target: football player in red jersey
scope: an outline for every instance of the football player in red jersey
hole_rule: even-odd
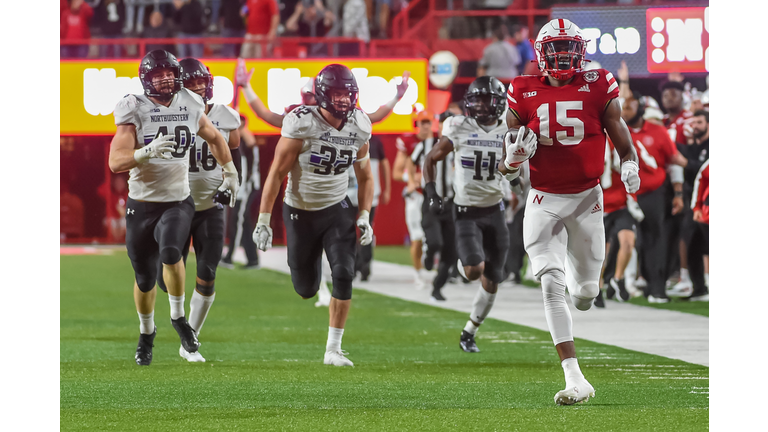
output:
[[[603,286],[607,285],[608,299],[615,298],[620,301],[626,301],[631,297],[624,284],[624,274],[635,246],[637,221],[641,222],[644,216],[636,201],[636,196],[627,194],[620,177],[620,159],[610,140],[606,146],[605,171],[601,177],[600,182],[603,192],[604,223],[606,240],[606,257],[603,269]],[[595,299],[595,307],[605,307],[601,293]]]
[[[565,374],[566,388],[555,395],[555,403],[568,405],[587,400],[596,393],[580,371],[573,341],[572,320],[565,298],[566,284],[576,309],[588,310],[599,292],[599,279],[605,252],[602,191],[597,181],[603,172],[606,132],[611,138],[621,159],[621,180],[625,185],[627,193],[635,193],[640,185],[638,159],[627,127],[621,118],[618,84],[611,73],[603,69],[584,71],[587,40],[583,39],[580,28],[567,19],[553,19],[541,29],[534,44],[539,68],[545,76],[518,76],[509,85],[507,123],[510,129],[505,136],[505,156],[499,164],[499,173],[513,174],[524,160],[529,160],[531,188],[525,210],[524,225],[524,242],[534,274],[541,281],[547,322]],[[532,132],[538,136],[538,143],[528,144],[527,135]]]
[[[674,81],[667,81],[662,86],[662,105],[667,113],[664,117],[664,124],[667,128],[670,136],[675,144],[686,145],[689,137],[685,137],[684,127],[688,119],[692,116],[692,112],[684,108],[683,92],[685,91],[685,87],[682,82]]]
[[[667,208],[665,185],[668,169],[670,180],[675,192],[672,202],[672,214],[678,214],[683,208],[682,190],[683,186],[683,168],[688,162],[679,152],[664,127],[644,120],[645,107],[638,102],[641,98],[640,93],[634,92],[631,97],[626,99],[622,107],[622,117],[630,129],[630,133],[639,158],[641,186],[637,194],[638,202],[645,216],[639,227],[641,235],[641,247],[639,251],[641,267],[640,272],[648,282],[643,293],[651,303],[665,303],[669,301],[665,292],[665,271],[667,259],[665,235],[663,229],[665,213]],[[617,291],[624,287],[624,280],[618,279],[610,282],[611,287]],[[611,293],[609,288],[608,293],[609,299]]]

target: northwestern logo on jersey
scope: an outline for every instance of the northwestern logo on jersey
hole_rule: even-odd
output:
[[[328,132],[323,134],[318,138],[322,141],[328,142],[334,144],[346,146],[354,146],[356,141],[356,137],[346,138],[335,136],[331,136],[329,132]]]
[[[474,139],[467,139],[467,145],[469,146],[488,147],[492,147],[499,148],[503,147],[503,141],[490,140]],[[477,134],[473,134],[469,137],[477,137]],[[502,138],[503,140],[503,135]]]
[[[189,114],[169,114],[167,115],[151,115],[150,118],[151,122],[184,122],[189,120]]]

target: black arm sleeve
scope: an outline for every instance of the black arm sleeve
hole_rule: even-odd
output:
[[[230,149],[232,160],[236,168],[238,175],[238,179],[241,186],[243,184],[242,171],[242,163],[240,151],[239,147],[234,149]]]

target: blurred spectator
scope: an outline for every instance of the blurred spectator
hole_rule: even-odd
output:
[[[506,40],[508,34],[508,30],[505,24],[501,23],[494,29],[493,34],[494,41],[484,49],[483,58],[478,62],[477,76],[492,76],[500,79],[504,79],[508,80],[518,76],[518,67],[521,63],[521,58],[516,47]]]
[[[389,19],[392,0],[377,0],[375,10],[376,11],[375,16],[377,19],[376,26],[377,38],[382,39],[388,38]]]
[[[346,0],[344,4],[343,11],[342,36],[356,38],[365,41],[366,43],[370,41],[370,34],[368,24],[366,4],[364,0]]]
[[[145,38],[170,38],[173,36],[169,27],[163,23],[163,15],[160,11],[156,10],[150,14],[149,27],[143,30],[142,37]],[[146,44],[146,52],[159,49],[165,50],[175,54],[175,48],[173,45],[165,44]]]
[[[211,33],[215,33],[218,29],[218,23],[219,19],[222,0],[210,0],[209,3],[210,3],[211,13],[208,30]]]
[[[246,6],[241,11],[241,15],[247,17],[247,21],[245,38],[245,42],[242,47],[241,54],[241,58],[260,58],[265,56],[267,52],[263,52],[263,45],[259,41],[266,41],[271,45],[275,39],[280,18],[277,5],[276,0],[247,0]]]
[[[84,230],[84,210],[82,200],[76,195],[70,192],[69,185],[65,182],[60,182],[60,233],[62,241],[68,237],[82,237]]]
[[[515,42],[516,47],[520,56],[521,62],[518,68],[518,75],[534,73],[539,69],[535,63],[535,54],[532,43],[530,41],[530,36],[528,26],[517,24],[512,27],[512,36]],[[526,69],[533,69],[533,71],[526,72]]]
[[[221,31],[221,37],[233,38],[235,37],[242,38],[245,34],[245,23],[243,18],[240,14],[240,11],[245,4],[245,0],[223,0],[221,6],[221,14],[222,18]],[[237,57],[238,49],[238,45],[232,44],[224,44],[221,51],[222,57],[229,58],[233,58]]]
[[[334,36],[329,31],[336,20],[336,16],[328,9],[324,6],[322,0],[303,0],[297,3],[293,13],[286,23],[286,30],[294,32],[301,37],[313,37]]]
[[[707,293],[704,274],[709,272],[705,270],[705,257],[708,253],[699,235],[697,226],[693,219],[693,212],[691,205],[695,180],[703,165],[709,160],[708,120],[709,112],[701,109],[692,115],[692,124],[694,143],[689,145],[677,145],[680,152],[687,158],[688,162],[684,169],[685,178],[683,190],[683,198],[685,202],[685,210],[680,229],[680,244],[681,280],[668,291],[668,296],[680,296],[703,297]]]
[[[684,129],[685,120],[691,117],[691,112],[684,109],[683,100],[683,94],[685,87],[683,82],[670,80],[662,84],[661,90],[662,92],[662,104],[667,113],[664,119],[665,125],[669,130],[670,136],[676,144],[686,144],[687,140],[685,136]]]
[[[89,25],[94,13],[92,8],[82,0],[72,0],[69,9],[64,10],[61,16],[62,40],[91,39]],[[61,58],[86,58],[88,54],[88,45],[61,45]]]
[[[127,183],[128,179],[127,173],[119,173],[111,176],[111,200],[107,203],[113,212],[111,218],[109,210],[105,218],[105,222],[111,241],[118,242],[123,242],[125,239],[126,227],[125,218],[128,193]]]
[[[109,39],[117,39],[123,37],[122,33],[125,20],[125,5],[122,0],[101,0],[98,5],[95,13],[96,21],[99,25],[102,38]],[[112,47],[112,58],[121,58],[121,44],[114,44]],[[108,45],[100,45],[100,58],[107,58],[110,46]]]
[[[704,289],[696,290],[695,284],[691,300],[697,300],[704,301],[708,300],[708,296],[709,244],[709,163],[708,159],[702,166],[695,180],[691,206],[693,210],[693,219],[697,225],[697,231],[694,239],[694,243],[699,243],[704,255]]]
[[[180,31],[176,35],[177,38],[201,38],[205,29],[204,16],[204,9],[200,0],[173,0],[173,4],[175,8],[174,19],[180,27]],[[200,58],[203,56],[203,43],[183,44],[177,43],[178,59],[189,57]]]
[[[126,17],[125,26],[122,32],[126,35],[133,33],[134,27],[134,18],[136,19],[135,34],[142,34],[144,29],[143,25],[144,25],[145,10],[146,6],[143,2],[143,0],[125,0],[126,6]]]

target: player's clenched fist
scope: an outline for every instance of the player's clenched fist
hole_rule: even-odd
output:
[[[639,168],[637,163],[633,161],[627,161],[622,163],[621,168],[621,179],[625,186],[626,192],[631,194],[636,192],[639,188],[640,184],[639,172]]]
[[[146,162],[152,158],[160,158],[168,160],[173,159],[172,153],[175,151],[176,144],[173,136],[165,136],[160,132],[157,137],[151,142],[140,149],[136,150],[134,153],[134,158],[139,165]]]
[[[231,194],[232,198],[230,200],[229,207],[234,207],[239,188],[239,184],[238,175],[234,163],[231,161],[222,166],[224,179],[218,190],[221,191],[229,190]]]
[[[256,227],[253,233],[252,238],[258,249],[266,251],[272,247],[272,242],[273,232],[269,225],[270,225],[271,215],[270,213],[260,213],[259,216]]]
[[[513,132],[509,131],[505,134],[504,139],[506,150],[506,155],[505,164],[508,169],[516,168],[526,160],[533,156],[536,150],[537,142],[536,134],[522,125],[517,132],[515,139],[512,141]]]
[[[360,243],[363,247],[371,244],[373,237],[373,233],[372,228],[369,222],[369,212],[365,210],[362,210],[359,215],[359,217],[356,222],[357,227],[360,229],[361,233]]]

